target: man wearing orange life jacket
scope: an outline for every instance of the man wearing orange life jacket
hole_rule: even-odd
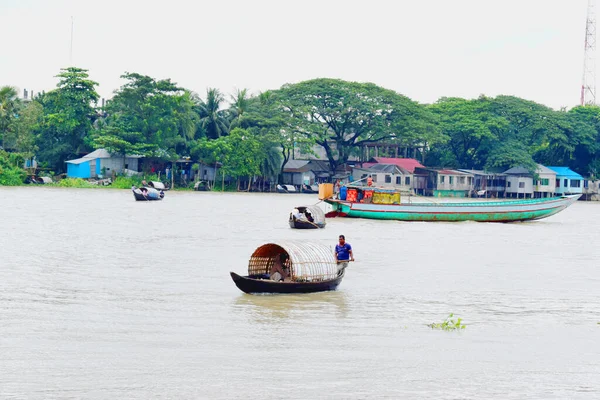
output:
[[[370,174],[367,179],[367,184],[370,188],[373,184],[373,180]]]

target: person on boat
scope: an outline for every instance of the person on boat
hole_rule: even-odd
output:
[[[143,179],[141,183],[143,187],[146,187],[147,186],[147,182],[144,180]]]
[[[348,266],[349,261],[354,261],[353,251],[351,245],[345,241],[345,236],[340,234],[338,243],[335,247],[335,259],[338,265],[338,271],[341,272]]]
[[[297,209],[294,209],[293,212],[293,216],[295,220],[297,220],[301,221],[306,220],[305,215],[305,214],[301,212]]]
[[[314,222],[314,219],[311,213],[307,210],[305,213],[306,219],[310,222]]]
[[[289,268],[287,265],[288,257],[287,253],[281,253],[276,257],[270,272],[270,279],[274,281],[284,281],[289,280]]]
[[[371,175],[369,175],[367,179],[367,186],[371,187],[373,184],[373,180]]]

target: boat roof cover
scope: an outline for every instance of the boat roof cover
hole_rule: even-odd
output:
[[[248,270],[248,274],[252,275],[269,273],[277,257],[283,252],[289,255],[291,275],[293,281],[299,281],[314,282],[335,279],[338,275],[338,267],[334,256],[334,252],[332,248],[324,244],[312,242],[287,242],[267,243],[257,248],[253,253],[249,261]]]
[[[298,206],[294,208],[300,210],[308,210],[311,214],[314,220],[313,222],[318,223],[325,223],[326,221],[325,213],[324,212],[319,206],[315,205],[311,205],[307,206]]]

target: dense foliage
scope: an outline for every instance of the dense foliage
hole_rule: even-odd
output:
[[[569,110],[555,110],[534,102],[510,96],[482,97],[476,99],[442,98],[430,105],[420,104],[396,92],[368,83],[359,83],[333,79],[316,79],[293,84],[252,96],[244,88],[229,97],[214,88],[207,88],[205,99],[167,79],[159,80],[136,73],[124,73],[125,83],[103,107],[98,107],[97,83],[90,79],[87,70],[72,67],[60,70],[56,89],[28,101],[19,100],[15,87],[0,87],[0,142],[3,148],[24,158],[35,156],[40,163],[58,173],[66,171],[65,161],[102,147],[117,155],[137,154],[164,161],[173,161],[183,157],[221,166],[221,172],[237,181],[237,189],[248,189],[251,182],[272,181],[281,176],[284,165],[298,152],[308,155],[320,148],[326,156],[332,171],[353,156],[365,157],[365,146],[380,144],[384,156],[386,146],[411,149],[411,153],[428,166],[481,169],[501,171],[517,165],[533,170],[537,164],[568,166],[586,176],[597,177],[600,172],[600,108],[595,106],[575,107]],[[23,173],[8,153],[2,153],[0,184],[13,184],[23,180]],[[240,187],[242,180],[249,186]]]

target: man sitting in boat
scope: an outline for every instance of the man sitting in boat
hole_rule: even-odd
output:
[[[293,216],[295,220],[304,221],[306,220],[306,218],[305,214],[301,212],[297,209],[294,209],[293,212]]]
[[[270,272],[270,276],[271,280],[276,281],[284,281],[289,280],[289,268],[286,264],[289,256],[285,253],[281,253],[275,260]]]

